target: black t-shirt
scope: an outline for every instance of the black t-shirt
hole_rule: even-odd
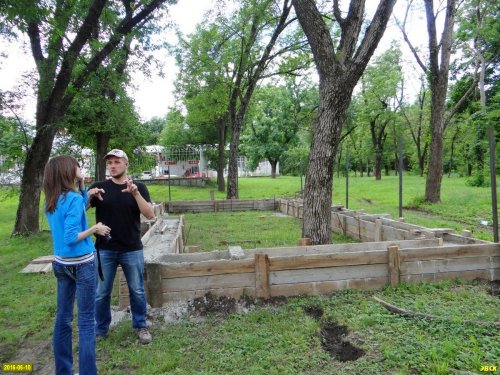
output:
[[[101,222],[111,228],[111,238],[108,242],[103,236],[97,236],[96,245],[101,249],[120,251],[131,251],[143,249],[143,245],[140,236],[141,231],[140,212],[138,205],[134,197],[129,192],[121,192],[128,186],[125,184],[116,184],[110,179],[106,181],[94,183],[90,188],[99,188],[104,189],[105,193],[102,193],[103,200],[93,197],[90,202],[91,206],[96,208],[96,222]],[[147,202],[151,202],[147,187],[142,183],[134,181],[141,195]]]

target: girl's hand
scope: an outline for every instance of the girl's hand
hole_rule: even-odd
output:
[[[88,199],[89,201],[94,197],[102,201],[103,199],[102,195],[100,195],[105,193],[105,190],[100,188],[93,188],[88,190]]]
[[[94,233],[103,236],[109,235],[111,228],[100,222],[92,226]]]

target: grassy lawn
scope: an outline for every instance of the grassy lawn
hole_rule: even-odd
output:
[[[472,231],[474,237],[493,241],[492,227],[491,193],[489,188],[476,188],[467,186],[465,179],[453,177],[444,177],[441,190],[441,204],[429,204],[423,203],[425,188],[425,178],[411,175],[404,175],[403,182],[403,216],[407,222],[428,227],[440,227],[453,228],[459,233],[465,229]],[[351,177],[349,179],[349,209],[360,210],[375,214],[388,213],[394,219],[399,217],[399,205],[398,187],[399,181],[397,176],[383,176],[381,181],[376,181],[371,177]],[[301,185],[299,177],[281,176],[274,180],[267,178],[243,178],[239,179],[240,198],[269,198],[294,197],[296,193],[300,191]],[[225,199],[225,195],[217,191],[216,186],[198,187],[185,187],[171,186],[171,200],[210,200],[210,190],[214,190],[216,199]],[[346,192],[345,178],[335,176],[332,203],[346,206]],[[158,201],[168,200],[168,186],[150,185],[149,187],[152,198]],[[482,225],[480,221],[489,221],[489,226]]]
[[[148,346],[139,346],[128,320],[113,328],[110,337],[97,345],[100,374],[431,374],[447,374],[464,372],[481,373],[481,366],[500,366],[499,326],[466,324],[463,320],[492,322],[500,319],[500,298],[488,294],[492,287],[479,283],[463,283],[457,280],[431,284],[403,285],[374,292],[349,290],[321,296],[291,298],[266,305],[256,304],[245,313],[233,313],[226,316],[211,314],[200,319],[179,319],[162,325],[159,317],[152,328],[154,342]],[[17,194],[15,190],[1,189],[0,195],[0,362],[23,358],[39,367],[52,360],[50,346],[41,344],[50,341],[55,311],[55,280],[52,274],[19,274],[20,270],[34,258],[51,253],[51,240],[48,232],[28,238],[10,238],[17,207]],[[284,218],[271,212],[249,212],[245,213],[186,214],[188,245],[200,245],[205,250],[228,247],[226,243],[237,243],[245,248],[294,245],[300,236],[301,222],[292,218]],[[435,205],[421,204],[426,180],[413,176],[405,176],[403,205],[417,209],[404,209],[406,221],[430,227],[448,227],[472,230],[475,237],[492,239],[491,229],[481,227],[480,220],[491,220],[489,189],[469,188],[461,178],[443,179],[442,203]],[[370,178],[350,178],[349,209],[363,209],[370,213],[388,213],[395,219],[398,215],[398,177],[391,176],[377,182]],[[280,177],[274,181],[268,178],[248,178],[239,180],[241,198],[293,197],[300,188],[300,178]],[[354,361],[343,362],[326,351],[325,326],[327,322],[335,322],[348,329],[342,338],[364,351],[364,355]],[[375,295],[402,308],[439,317],[436,321],[404,317],[389,312],[371,298]],[[173,200],[209,199],[214,186],[204,188],[171,187]],[[334,178],[333,203],[345,204],[345,180]],[[149,191],[156,202],[168,199],[168,187],[151,185]],[[311,306],[322,312],[321,316],[310,316]],[[46,222],[41,215],[41,227],[46,228]],[[224,194],[216,193],[217,199],[224,199]],[[31,357],[18,354],[29,351]]]

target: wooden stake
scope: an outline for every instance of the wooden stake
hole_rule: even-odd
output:
[[[255,261],[256,285],[255,283],[256,297],[258,298],[262,298],[266,299],[270,298],[269,268],[269,259],[267,254],[263,253],[255,253]]]
[[[389,272],[390,283],[392,287],[398,286],[400,279],[400,264],[399,247],[396,245],[388,246]]]

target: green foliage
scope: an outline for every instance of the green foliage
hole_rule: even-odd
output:
[[[0,116],[0,153],[3,157],[1,165],[1,169],[4,170],[14,167],[16,165],[22,165],[25,157],[26,148],[30,144],[31,140],[29,133],[29,126],[26,124],[19,124],[16,120]]]

